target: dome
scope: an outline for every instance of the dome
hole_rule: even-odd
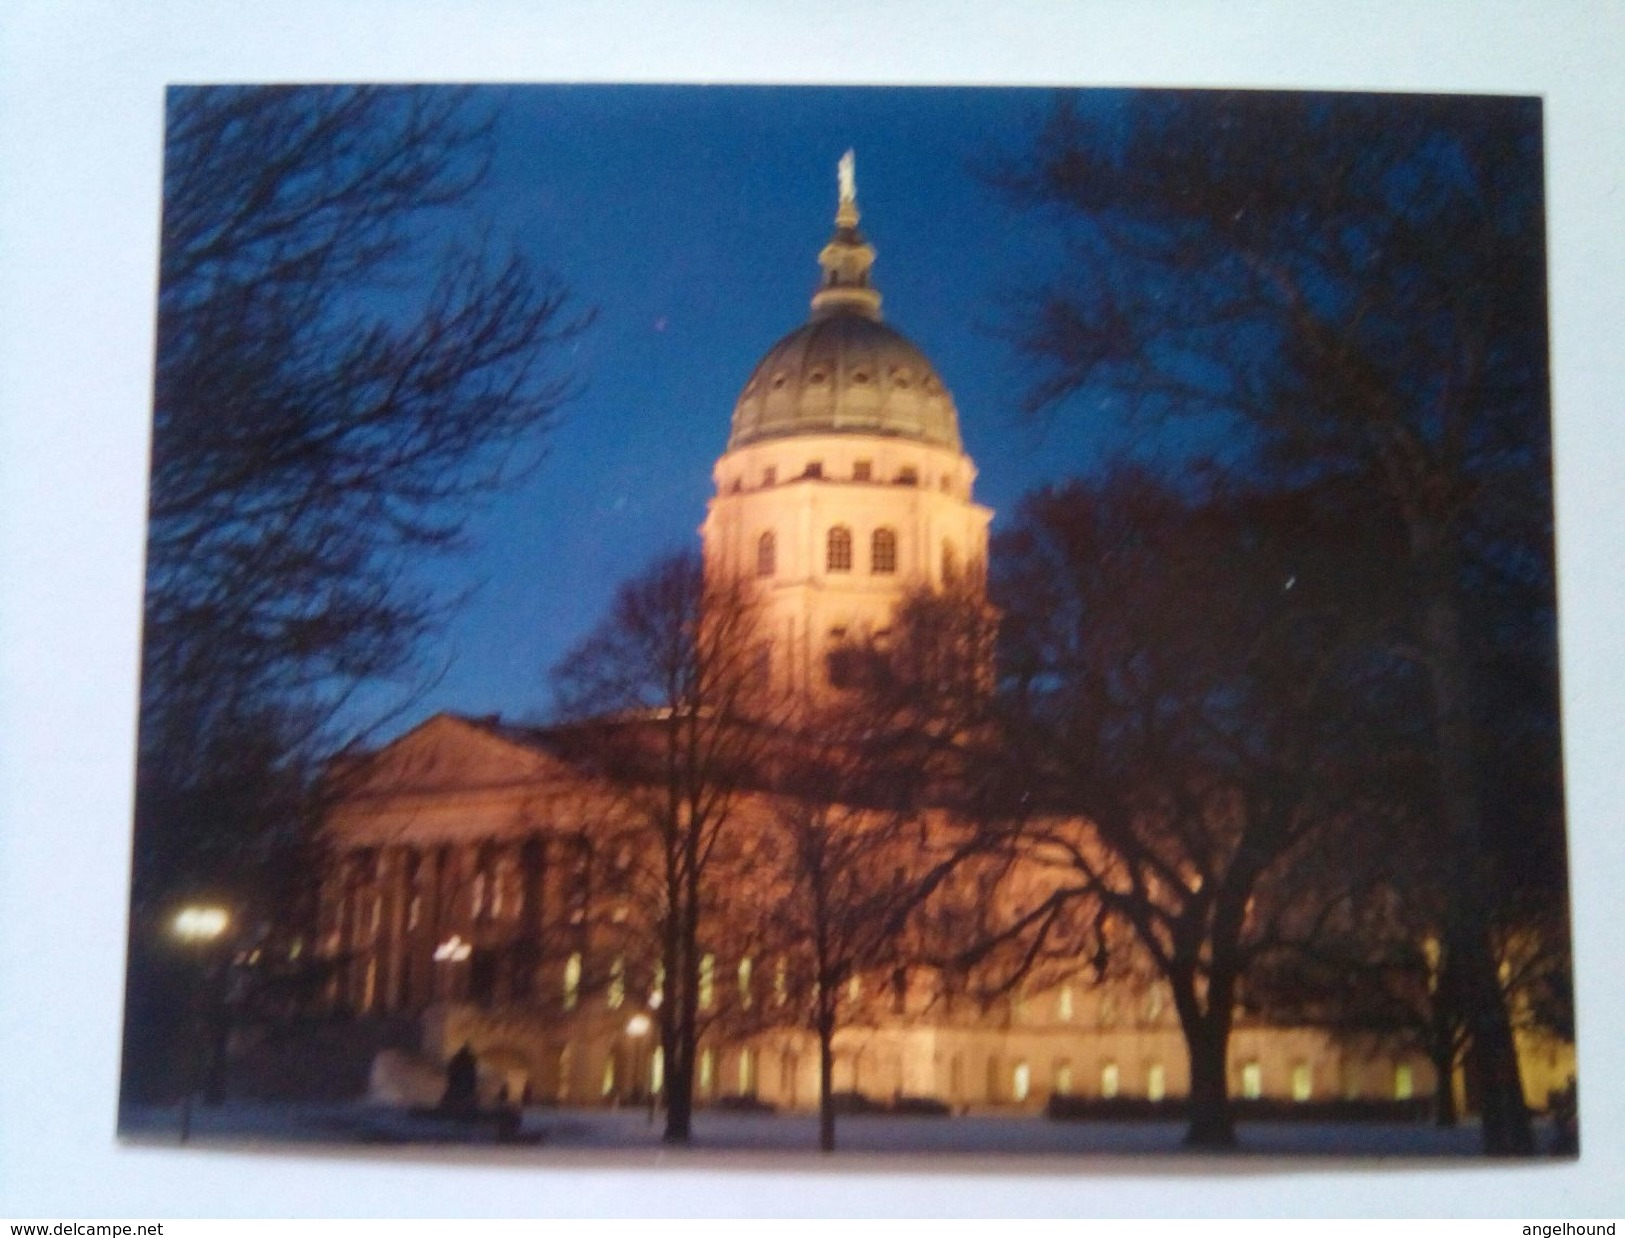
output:
[[[767,439],[808,434],[845,433],[905,438],[961,451],[955,404],[939,375],[925,355],[898,331],[864,313],[836,309],[795,329],[773,346],[753,371],[734,409],[729,450]]]
[[[875,252],[859,231],[852,154],[849,150],[840,163],[840,196],[834,235],[818,256],[824,275],[812,299],[812,319],[777,342],[753,371],[734,409],[728,450],[760,441],[798,435],[840,433],[896,437],[962,451],[956,411],[951,397],[936,370],[917,347],[881,320],[881,299],[870,278]]]

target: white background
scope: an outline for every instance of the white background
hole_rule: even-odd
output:
[[[1625,875],[1622,799],[1622,460],[1616,439],[1625,374],[1621,295],[1625,250],[1625,5],[1605,3],[1232,0],[1106,0],[1053,4],[955,0],[549,4],[422,0],[233,4],[12,0],[0,10],[0,1217],[852,1213],[1112,1215],[1501,1215],[1563,1219],[1625,1212],[1625,1017],[1615,893]],[[785,1162],[495,1163],[470,1156],[209,1152],[121,1146],[114,1136],[164,84],[171,82],[360,80],[663,81],[1262,86],[1541,94],[1546,98],[1565,702],[1578,963],[1584,1159],[1578,1164],[1416,1166],[1160,1161],[1028,1166]]]

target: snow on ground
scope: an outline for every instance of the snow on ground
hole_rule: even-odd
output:
[[[1180,1152],[1184,1124],[1165,1121],[1054,1121],[1034,1116],[975,1115],[954,1117],[852,1115],[837,1119],[837,1149],[852,1153],[1062,1156],[1089,1155],[1117,1156]],[[191,1135],[197,1144],[314,1142],[372,1145],[442,1144],[495,1145],[495,1122],[458,1123],[364,1103],[306,1105],[233,1101],[220,1107],[196,1106]],[[1427,1125],[1311,1122],[1251,1122],[1239,1127],[1240,1151],[1258,1155],[1427,1158],[1478,1156],[1480,1135],[1475,1123],[1444,1131]],[[661,1151],[662,1116],[651,1121],[646,1110],[532,1108],[526,1111],[518,1138],[508,1149],[545,1155],[549,1149]],[[744,1114],[701,1111],[694,1116],[693,1151],[813,1153],[817,1145],[817,1118],[811,1114]],[[180,1109],[171,1107],[129,1107],[121,1114],[120,1133],[127,1138],[157,1142],[178,1141]]]

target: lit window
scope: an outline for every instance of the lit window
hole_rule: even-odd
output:
[[[613,1093],[615,1086],[615,1061],[612,1055],[605,1058],[601,1087],[601,1095],[608,1096]]]
[[[1414,1092],[1414,1081],[1412,1069],[1409,1064],[1400,1064],[1395,1067],[1394,1076],[1394,1099],[1402,1101],[1412,1099]]]
[[[702,1093],[710,1095],[714,1086],[714,1051],[708,1048],[700,1056],[698,1086]]]
[[[606,997],[606,1003],[609,1009],[618,1009],[625,1001],[625,963],[624,956],[617,956],[612,963],[610,981]]]
[[[756,1091],[756,1054],[754,1049],[746,1048],[740,1051],[738,1063],[738,1091],[741,1096],[754,1096]]]
[[[859,460],[854,464],[853,475],[853,480],[863,482],[871,481],[872,475],[872,463],[867,460]]]
[[[487,889],[487,880],[484,872],[479,872],[474,876],[471,904],[471,917],[478,918],[483,914],[485,906]]]
[[[860,998],[861,992],[861,977],[857,974],[853,974],[850,978],[848,984],[848,999],[854,1003]]]
[[[1016,1063],[1012,1073],[1012,1099],[1018,1103],[1026,1100],[1030,1091],[1030,1068],[1027,1062],[1023,1060]]]
[[[830,530],[827,537],[827,548],[826,567],[829,572],[849,572],[852,566],[852,540],[850,531],[844,527],[838,526]]]
[[[1166,1097],[1166,1075],[1164,1066],[1159,1063],[1154,1063],[1148,1068],[1147,1077],[1147,1098],[1154,1102],[1161,1102]]]
[[[651,1009],[658,1009],[663,1000],[663,989],[665,978],[665,970],[663,962],[656,965],[648,1003]]]
[[[774,996],[776,1005],[782,1006],[788,1001],[788,973],[787,960],[781,956],[776,961],[774,975]]]
[[[772,577],[776,571],[776,535],[770,531],[762,533],[758,540],[757,551],[757,576],[762,577]]]
[[[422,899],[420,895],[414,894],[410,900],[408,910],[408,922],[407,927],[409,931],[414,930],[419,926],[421,917]]]
[[[1114,1098],[1119,1094],[1120,1078],[1119,1068],[1116,1062],[1108,1061],[1101,1066],[1100,1093],[1103,1098]]]
[[[752,1003],[751,983],[753,966],[751,958],[745,957],[740,961],[737,971],[737,979],[740,1004],[743,1009],[749,1009]]]
[[[700,1009],[711,1010],[714,999],[715,955],[707,953],[700,960],[698,988],[698,1002]]]
[[[872,536],[871,551],[871,571],[876,574],[890,574],[896,571],[897,550],[896,535],[891,529],[876,529]]]
[[[1064,1022],[1071,1021],[1074,1016],[1073,991],[1071,985],[1064,985],[1060,990],[1057,1001],[1057,1018]]]
[[[652,1052],[650,1062],[650,1093],[659,1093],[663,1086],[663,1048],[657,1044]]]
[[[570,955],[565,965],[563,985],[563,1005],[565,1010],[573,1010],[578,1003],[582,966],[581,954],[577,952]]]
[[[1056,1095],[1063,1096],[1070,1096],[1072,1091],[1072,1070],[1069,1062],[1063,1060],[1056,1063],[1054,1071],[1054,1081],[1053,1090]]]
[[[1293,1066],[1291,1085],[1293,1101],[1302,1102],[1310,1100],[1312,1095],[1312,1074],[1311,1067],[1306,1063],[1299,1063]]]
[[[1262,1076],[1261,1065],[1256,1061],[1251,1061],[1244,1064],[1242,1071],[1242,1092],[1245,1099],[1256,1100],[1262,1096]]]

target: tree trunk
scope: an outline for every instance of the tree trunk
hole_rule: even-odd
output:
[[[1454,1054],[1449,1054],[1442,1056],[1436,1055],[1432,1058],[1435,1074],[1435,1125],[1441,1128],[1454,1128],[1458,1123],[1459,1117],[1456,1105],[1453,1074]]]
[[[822,1152],[833,1152],[835,1148],[835,1115],[832,1091],[833,1061],[833,1020],[821,1019],[819,1030],[819,1069],[820,1073],[819,1114],[819,1147]]]
[[[1529,1155],[1535,1151],[1532,1123],[1524,1100],[1515,1043],[1489,937],[1493,901],[1485,871],[1486,859],[1474,758],[1473,733],[1466,664],[1455,597],[1456,567],[1453,556],[1444,550],[1444,532],[1419,519],[1412,527],[1412,555],[1424,591],[1421,631],[1428,654],[1438,758],[1440,809],[1446,833],[1447,865],[1453,875],[1446,944],[1457,976],[1471,1042],[1468,1063],[1483,1104],[1484,1150],[1491,1155]]]
[[[691,1136],[693,1068],[693,1053],[683,1051],[666,1069],[666,1123],[662,1138],[667,1144],[688,1144]]]
[[[1209,1015],[1186,1028],[1187,1048],[1190,1068],[1189,1125],[1184,1142],[1189,1148],[1226,1149],[1234,1147],[1236,1142],[1234,1118],[1227,1087],[1227,1067],[1229,1019],[1216,1020]]]

